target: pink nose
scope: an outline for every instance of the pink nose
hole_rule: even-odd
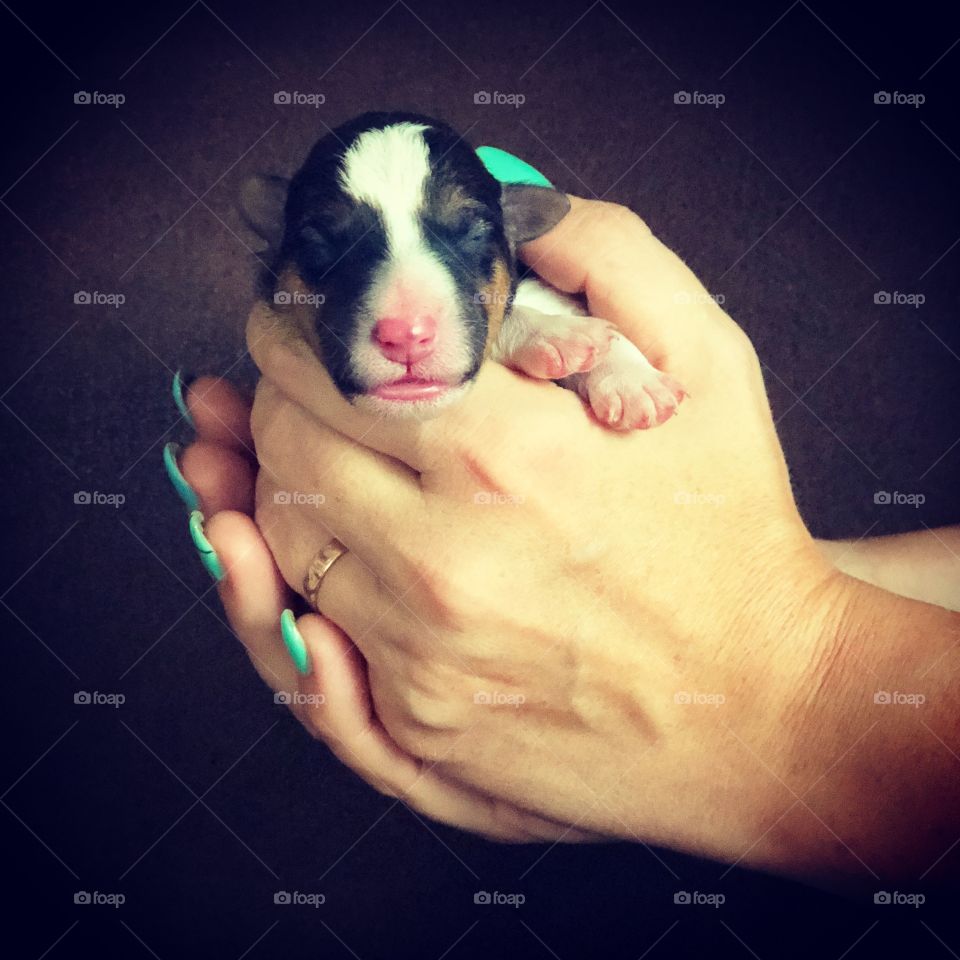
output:
[[[436,322],[431,316],[408,319],[391,317],[382,319],[374,327],[373,338],[386,358],[392,361],[410,365],[424,359],[433,353],[436,334]]]

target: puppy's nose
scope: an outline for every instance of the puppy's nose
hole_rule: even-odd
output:
[[[424,359],[433,353],[436,334],[436,322],[430,315],[410,319],[393,317],[383,318],[376,325],[373,332],[373,338],[384,356],[393,361],[409,365]]]

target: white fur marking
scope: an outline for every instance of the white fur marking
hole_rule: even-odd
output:
[[[430,174],[429,151],[422,134],[429,127],[411,123],[402,123],[361,133],[345,153],[340,175],[340,183],[346,193],[358,201],[370,204],[379,212],[384,222],[389,248],[394,255],[422,244],[418,215],[423,205],[425,183]]]

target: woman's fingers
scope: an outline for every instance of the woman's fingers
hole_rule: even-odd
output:
[[[189,411],[199,437],[252,456],[253,452],[249,421],[251,404],[236,388],[224,379],[205,376],[179,387],[182,399]]]
[[[297,675],[295,668],[284,648],[280,634],[280,617],[283,610],[290,605],[292,598],[274,562],[272,554],[253,520],[243,513],[224,511],[211,516],[204,525],[204,532],[226,571],[226,575],[219,585],[220,596],[229,622],[245,648],[260,676],[275,691],[291,691],[296,689]]]
[[[344,633],[322,617],[308,613],[297,620],[297,632],[306,648],[310,673],[301,676],[295,711],[310,731],[323,740],[340,760],[380,792],[397,798],[432,819],[506,842],[533,842],[551,839],[571,842],[599,839],[595,835],[546,820],[446,779],[428,763],[406,753],[390,737],[374,713],[364,660]]]
[[[731,323],[687,265],[657,238],[642,219],[627,208],[614,204],[571,197],[571,211],[553,230],[522,248],[521,258],[549,283],[569,293],[585,293],[591,314],[611,321],[642,349],[654,365],[685,376],[687,361],[696,361],[702,330],[707,324]]]
[[[252,515],[254,507],[255,465],[249,458],[235,450],[207,440],[199,440],[186,448],[179,456],[179,468],[187,482],[199,498],[202,511],[208,517],[223,510],[232,510]]]
[[[320,551],[337,538],[347,547],[346,551],[334,561],[322,578],[316,599],[322,613],[348,633],[358,647],[366,653],[372,631],[388,616],[396,626],[409,620],[409,613],[402,601],[402,593],[386,585],[372,565],[351,547],[351,538],[333,516],[335,526],[330,528],[310,514],[314,508],[290,502],[278,502],[275,485],[262,473],[258,479],[259,493],[256,521],[266,541],[273,549],[281,576],[291,589],[305,597],[304,580],[311,563]],[[406,635],[411,630],[395,629],[395,635]]]
[[[311,415],[268,381],[262,381],[257,390],[253,413],[258,454],[262,469],[260,506],[272,513],[271,506],[305,508],[313,526],[324,527],[362,557],[369,565],[386,575],[402,575],[397,562],[398,548],[409,548],[412,532],[416,531],[424,510],[418,475],[402,464],[317,423]]]

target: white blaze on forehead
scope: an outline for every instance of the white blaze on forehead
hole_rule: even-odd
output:
[[[340,173],[340,182],[346,193],[358,201],[367,203],[379,212],[385,226],[389,250],[396,255],[422,243],[419,216],[424,200],[424,186],[430,174],[429,151],[422,133],[429,128],[424,125],[405,122],[362,133],[346,151]]]

